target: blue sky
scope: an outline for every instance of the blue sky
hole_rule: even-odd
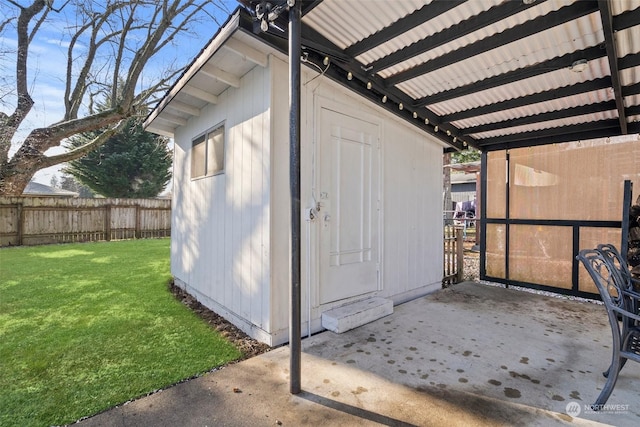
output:
[[[30,93],[35,103],[33,108],[21,127],[18,137],[14,141],[18,142],[32,130],[39,127],[47,126],[61,119],[64,111],[63,104],[67,48],[69,44],[69,27],[76,22],[75,10],[68,5],[59,13],[50,13],[48,22],[44,24],[31,44],[28,61]],[[202,22],[195,22],[190,30],[197,35],[184,36],[166,49],[163,53],[144,73],[149,79],[158,72],[164,64],[174,61],[178,64],[189,64],[219,28],[216,22],[208,18]],[[14,27],[8,27],[0,36],[0,72],[4,80],[9,79],[10,87],[14,86],[15,52],[17,41]],[[0,111],[10,114],[15,106],[15,94],[6,94],[7,85],[0,93]],[[59,174],[60,166],[55,166],[38,172],[34,178],[38,183],[49,184],[53,175]],[[0,21],[4,21],[15,9],[15,6],[0,0]],[[213,6],[211,10],[220,24],[226,21],[228,14]],[[230,12],[239,4],[234,0],[216,0]],[[49,154],[63,152],[60,148],[50,149]],[[64,2],[56,0],[53,7],[58,7]],[[10,156],[19,146],[14,144]]]

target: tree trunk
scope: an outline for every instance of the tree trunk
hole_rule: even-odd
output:
[[[20,158],[19,162],[15,162],[16,158],[14,157],[11,162],[3,166],[0,172],[0,194],[6,196],[20,196],[36,172],[41,169],[42,155],[28,157],[24,156]]]

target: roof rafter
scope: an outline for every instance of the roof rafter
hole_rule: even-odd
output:
[[[472,137],[465,137],[464,142],[460,139],[453,143],[453,136],[461,136],[458,129],[448,124],[443,124],[437,115],[425,108],[416,111],[419,115],[418,119],[413,117],[413,110],[408,108],[400,109],[399,104],[409,107],[414,100],[397,88],[386,88],[381,78],[377,76],[372,76],[364,71],[364,66],[354,58],[347,57],[340,48],[315,30],[303,23],[302,30],[302,42],[307,64],[317,64],[313,69],[317,72],[317,67],[326,68],[324,75],[345,86],[365,97],[374,101],[381,107],[410,122],[415,126],[435,136],[439,139],[458,150],[466,149],[465,143],[472,147],[479,148]],[[287,54],[287,34],[270,31],[264,32],[260,31],[256,32],[252,22],[240,21],[244,29],[283,53]],[[329,56],[330,60],[329,66],[322,65],[323,56]],[[348,72],[352,73],[353,77],[351,81],[346,78]],[[387,95],[387,103],[381,102],[383,95]],[[371,82],[371,90],[366,87],[366,82]],[[439,126],[439,131],[434,130],[435,125]],[[447,130],[452,135],[447,135]]]
[[[201,100],[206,101],[212,104],[218,104],[218,97],[203,90],[192,86],[186,85],[181,89],[186,93],[192,96]]]
[[[414,107],[420,107],[436,103],[493,88],[547,73],[551,71],[570,67],[576,60],[583,59],[589,61],[603,57],[604,53],[600,46],[593,46],[586,49],[569,53],[557,58],[527,67],[522,68],[490,78],[421,98],[414,103]]]
[[[223,46],[223,48],[231,51],[242,57],[242,58],[250,61],[264,68],[268,66],[268,60],[267,55],[255,49],[236,39],[230,38]]]
[[[616,105],[615,101],[605,101],[597,103],[585,105],[542,113],[536,115],[520,117],[519,118],[496,122],[465,128],[461,128],[461,131],[466,134],[473,134],[531,124],[541,122],[555,120],[572,117],[614,110],[616,109]]]
[[[600,9],[600,14],[602,22],[608,61],[611,74],[611,81],[616,103],[621,133],[626,134],[628,133],[626,116],[624,107],[624,103],[622,95],[622,88],[619,73],[617,47],[613,30],[613,26],[612,13],[610,8],[610,4],[608,0],[598,0],[598,4]]]
[[[629,86],[623,86],[622,89],[622,95],[624,96],[628,96],[640,94],[640,82]]]
[[[214,79],[229,85],[235,88],[240,88],[240,79],[236,76],[219,68],[208,63],[205,63],[201,68],[202,73]]]
[[[565,22],[579,18],[597,11],[597,4],[581,1],[526,22],[521,25],[490,36],[471,44],[396,74],[386,79],[387,85],[395,85],[466,59],[497,48],[557,26]],[[519,5],[519,2],[512,2]]]
[[[407,57],[418,55],[427,52],[454,40],[463,37],[488,25],[491,25],[508,17],[539,4],[533,3],[527,5],[521,2],[512,2],[503,3],[464,21],[456,25],[443,30],[427,38],[412,44],[375,61],[366,65],[376,71],[384,69],[405,61]]]
[[[616,31],[624,30],[637,25],[640,20],[640,7],[636,8],[638,9],[627,11],[613,18],[613,30]]]
[[[567,142],[593,139],[611,136],[618,127],[617,120],[609,120],[608,126],[589,126],[589,123],[556,128],[558,132],[554,135],[530,135],[532,133],[520,134],[520,139],[510,137],[508,141],[500,137],[489,140],[483,140],[483,148],[488,151],[519,148]],[[630,123],[629,128],[630,132],[635,133],[640,132],[640,123]]]
[[[424,6],[418,10],[398,20],[389,26],[348,47],[345,51],[349,56],[355,57],[398,36],[407,31],[407,28],[413,28],[433,19],[465,2],[466,0],[444,1],[440,0]]]
[[[574,140],[574,134],[587,132],[592,132],[602,130],[612,131],[618,128],[617,118],[599,121],[563,126],[532,131],[512,134],[496,137],[486,138],[481,141],[485,144],[502,144],[512,142],[516,142],[520,140],[530,140],[564,136],[568,138],[567,141]]]
[[[446,122],[453,122],[483,115],[512,109],[552,100],[603,89],[610,87],[610,79],[608,76],[597,79],[546,91],[482,106],[442,116],[442,120]]]
[[[625,109],[627,116],[640,115],[640,105],[635,105],[637,106],[628,107]]]

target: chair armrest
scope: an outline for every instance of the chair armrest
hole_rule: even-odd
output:
[[[632,313],[617,306],[612,306],[611,309],[616,312],[621,314],[622,316],[626,317],[631,318],[637,321],[640,321],[640,314]]]
[[[638,301],[639,303],[640,301],[640,291],[628,289],[623,289],[622,292],[622,294]]]

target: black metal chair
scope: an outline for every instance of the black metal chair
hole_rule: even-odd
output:
[[[640,363],[640,316],[638,312],[640,301],[640,293],[634,291],[628,267],[625,272],[626,264],[613,245],[600,245],[599,249],[589,249],[583,250],[578,254],[577,259],[582,262],[597,287],[606,308],[613,338],[613,349],[612,360],[608,370],[603,374],[608,379],[592,408],[597,411],[605,404],[612,392],[617,380],[619,372],[628,359]]]
[[[632,277],[627,262],[619,252],[615,246],[611,244],[599,244],[596,249],[604,256],[604,258],[609,264],[611,272],[618,275],[618,279],[622,285],[624,289],[632,292],[636,292],[640,291],[640,281]],[[640,308],[637,301],[631,300],[628,309],[633,313],[640,314]],[[622,326],[628,328],[638,326],[639,322],[631,318],[626,318],[627,324]],[[621,363],[620,370],[624,367],[627,359],[623,359]],[[610,370],[610,368],[602,374],[607,378]],[[619,313],[617,316],[619,321],[623,321]]]
[[[625,284],[626,288],[632,291],[640,292],[640,280],[632,277],[629,267],[624,257],[619,252],[615,246],[611,244],[601,244],[597,246],[597,250],[602,253],[607,261],[609,261],[615,272],[620,275]]]

